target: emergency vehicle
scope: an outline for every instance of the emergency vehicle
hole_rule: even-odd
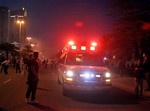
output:
[[[60,58],[58,69],[58,83],[63,85],[63,94],[65,95],[69,92],[71,91],[76,92],[74,91],[85,92],[94,92],[99,93],[103,90],[108,91],[111,87],[111,75],[108,68],[104,63],[105,63],[105,59],[104,58],[99,50],[98,44],[95,42],[87,43],[89,42],[79,42],[75,43],[74,41],[70,41],[63,49]]]

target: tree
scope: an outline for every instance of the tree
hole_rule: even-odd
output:
[[[34,52],[33,51],[33,50],[31,45],[25,45],[21,52],[21,56],[24,56],[25,57]]]
[[[12,56],[18,55],[19,54],[18,50],[20,49],[14,46],[16,45],[14,45],[8,42],[7,42],[0,44],[0,50],[4,52],[5,52],[6,56],[7,59],[9,54]]]
[[[150,44],[148,44],[150,41],[150,37],[149,39],[150,34],[150,30],[143,30],[143,28],[142,28],[145,23],[149,23],[150,21],[150,0],[114,0],[112,3],[113,13],[112,11],[112,16],[114,19],[115,28],[112,35],[113,37],[113,48],[114,52],[119,53],[118,55],[120,56],[124,56],[124,55],[128,56],[128,58],[132,56],[134,52],[135,57],[139,57],[139,51],[136,50],[141,49],[143,54],[145,52],[150,52],[149,50]]]

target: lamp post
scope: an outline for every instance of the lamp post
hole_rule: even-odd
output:
[[[21,43],[21,38],[22,28],[22,24],[24,24],[24,21],[22,20],[17,20],[17,24],[19,24],[19,49],[20,51]]]

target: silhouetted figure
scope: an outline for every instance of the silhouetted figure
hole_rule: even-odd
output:
[[[28,88],[26,93],[26,97],[27,103],[32,102],[30,103],[38,103],[37,99],[36,98],[36,93],[37,87],[39,80],[38,75],[39,69],[38,56],[38,52],[34,52],[33,56],[35,57],[32,59],[32,55],[30,55],[27,65],[28,69],[28,81],[27,79]],[[31,97],[31,102],[30,100],[30,95]]]
[[[19,73],[17,72],[21,73],[21,69],[20,66],[21,62],[20,58],[17,58],[16,63],[16,73]]]
[[[150,61],[147,54],[146,56],[145,54],[144,59],[144,60],[143,64],[145,77],[147,84],[147,89],[144,90],[146,91],[150,91]]]
[[[8,73],[8,71],[10,60],[6,59],[3,63],[2,61],[3,68],[4,66],[4,72],[6,76]]]
[[[137,64],[136,64],[134,69],[135,73],[135,95],[136,97],[144,95],[143,94],[143,80],[144,76],[143,69],[143,65],[140,59],[137,60]]]

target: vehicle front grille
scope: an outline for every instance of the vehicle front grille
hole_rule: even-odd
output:
[[[93,74],[86,77],[87,76],[80,76],[84,74],[79,73],[77,77],[78,81],[82,84],[87,85],[94,85],[100,83],[102,78],[100,74]],[[100,77],[96,77],[96,75],[100,75]]]

